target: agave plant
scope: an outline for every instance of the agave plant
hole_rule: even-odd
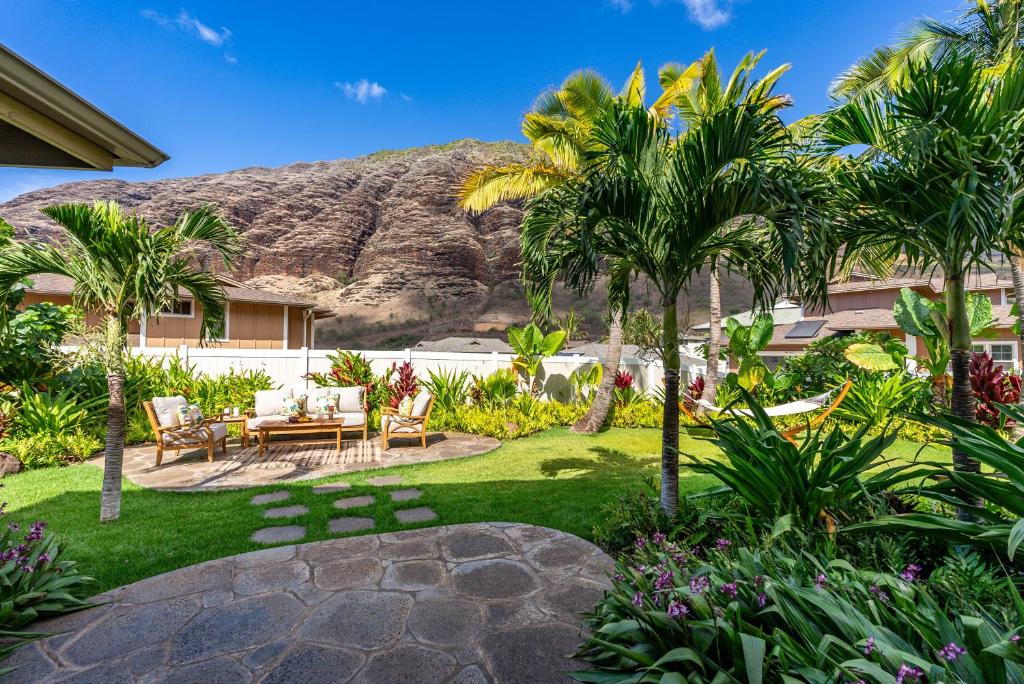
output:
[[[451,412],[466,404],[469,398],[470,376],[468,371],[462,370],[461,371],[442,369],[437,372],[428,369],[428,379],[421,382],[434,398],[435,407],[445,412]]]

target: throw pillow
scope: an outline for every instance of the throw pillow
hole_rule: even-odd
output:
[[[298,416],[304,413],[300,407],[299,403],[293,397],[288,397],[283,400],[281,413],[286,416]]]
[[[192,418],[191,424],[196,425],[200,423],[204,420],[204,415],[199,405],[197,404],[192,404],[188,407]]]
[[[401,400],[400,400],[398,408],[400,416],[407,418],[411,416],[414,402],[413,398],[408,395]]]
[[[182,426],[192,426],[192,414],[189,406],[187,405],[176,407],[176,411],[178,419],[178,424]]]

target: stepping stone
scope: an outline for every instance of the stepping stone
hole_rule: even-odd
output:
[[[422,496],[422,491],[418,489],[412,488],[411,489],[407,489],[392,491],[390,494],[391,500],[396,502],[407,501],[417,499]]]
[[[266,518],[291,518],[300,516],[309,512],[309,509],[303,505],[293,505],[291,506],[265,509],[263,516]]]
[[[349,489],[351,488],[351,484],[347,482],[336,482],[314,487],[312,491],[315,494],[331,493]]]
[[[375,503],[375,497],[371,495],[364,495],[366,496],[349,497],[336,500],[333,504],[334,507],[340,509],[347,509],[367,506]]]
[[[281,501],[288,499],[290,496],[290,492],[286,490],[274,492],[254,496],[250,500],[250,505],[258,506]]]
[[[329,521],[329,528],[331,532],[338,533],[352,532],[361,530],[372,529],[375,524],[373,518],[361,517],[343,517],[333,519]]]
[[[289,526],[270,527],[258,530],[251,535],[250,539],[256,543],[271,544],[299,540],[305,536],[307,530],[302,526],[293,525]]]
[[[415,508],[400,510],[395,512],[396,518],[401,522],[406,523],[410,523],[430,521],[436,519],[438,516],[433,510],[427,507],[419,507]]]
[[[367,480],[367,483],[373,486],[379,486],[377,487],[401,484],[404,480],[402,476],[393,475],[391,476],[380,476],[371,478]]]

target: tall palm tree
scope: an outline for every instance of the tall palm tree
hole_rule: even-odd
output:
[[[459,190],[459,204],[469,211],[482,212],[501,202],[527,199],[580,175],[582,158],[592,146],[591,133],[596,119],[616,101],[616,93],[608,82],[593,70],[580,70],[567,77],[559,88],[543,92],[523,119],[522,132],[533,147],[534,157],[527,162],[502,165],[488,165],[474,171],[465,179]],[[570,428],[576,433],[594,433],[603,426],[609,413],[622,347],[622,315],[610,317],[608,350],[603,363],[602,379],[586,414]],[[649,110],[664,121],[670,115],[673,103],[690,85],[697,74],[697,64],[686,67],[673,65],[673,72],[660,77],[662,92]],[[646,89],[644,71],[639,63],[617,96],[642,107]]]
[[[1024,47],[1024,0],[969,0],[961,14],[951,21],[945,22],[930,18],[921,18],[911,23],[894,45],[877,48],[874,52],[860,60],[837,78],[832,85],[832,94],[838,98],[850,97],[870,90],[889,89],[894,85],[905,81],[912,65],[933,63],[970,56],[989,75],[996,77],[1002,74],[1013,61],[1019,58]],[[1012,248],[1007,254],[1016,301],[1021,302],[1024,295],[1024,252]],[[1024,350],[1024,305],[1018,305],[1019,344]]]
[[[728,80],[723,84],[713,48],[708,51],[700,61],[699,75],[693,82],[690,88],[682,92],[673,104],[682,129],[699,124],[702,118],[740,102],[764,100],[764,106],[773,107],[778,105],[785,106],[789,101],[786,95],[777,95],[771,98],[763,98],[764,91],[773,87],[790,66],[782,65],[761,78],[756,89],[749,88],[752,73],[766,52],[748,53],[735,68]],[[703,398],[711,403],[715,401],[718,379],[718,362],[722,343],[720,265],[716,254],[708,259],[709,279],[709,331],[707,361]],[[663,84],[677,83],[681,69],[678,65],[671,64],[663,67],[659,73]]]
[[[619,101],[595,123],[595,147],[585,155],[581,176],[551,189],[529,203],[523,226],[523,265],[532,298],[550,297],[550,285],[558,274],[578,293],[591,289],[604,259],[610,264],[609,297],[614,311],[628,307],[630,282],[637,276],[645,277],[658,294],[661,306],[666,397],[679,395],[678,300],[691,278],[713,256],[748,276],[761,301],[773,301],[796,264],[791,229],[797,227],[800,188],[788,159],[791,137],[777,114],[782,103],[769,104],[772,89],[756,83],[746,86],[760,95],[719,109],[674,137],[647,109]],[[663,411],[661,504],[670,515],[678,508],[678,402],[666,400]]]
[[[1015,203],[1024,187],[1018,173],[1024,148],[1024,70],[1020,61],[1009,64],[1002,78],[994,82],[983,75],[981,65],[969,57],[910,67],[907,78],[888,90],[872,90],[833,109],[824,117],[821,132],[826,154],[853,147],[864,151],[837,167],[833,199],[834,231],[817,236],[832,245],[809,253],[832,254],[832,264],[849,262],[872,250],[892,261],[901,256],[912,266],[925,270],[939,268],[943,274],[953,380],[951,405],[954,415],[973,422],[976,410],[968,373],[971,342],[964,281],[972,269],[981,267],[990,251],[1022,246],[1024,238],[1010,225]],[[978,471],[978,464],[954,446],[954,466],[961,471]],[[837,255],[840,245],[846,247],[841,257]]]
[[[102,522],[119,518],[125,425],[124,366],[129,321],[154,317],[178,300],[182,290],[189,292],[201,310],[200,338],[204,340],[218,336],[223,329],[225,296],[213,274],[194,266],[192,249],[199,243],[209,243],[228,267],[241,249],[237,233],[208,206],[182,215],[171,225],[153,231],[143,218],[126,214],[115,202],[92,204],[60,204],[42,210],[61,227],[64,240],[59,244],[17,241],[0,250],[0,313],[22,279],[44,273],[67,276],[74,281],[72,297],[77,307],[100,314],[97,348],[105,369],[109,396],[100,518]]]

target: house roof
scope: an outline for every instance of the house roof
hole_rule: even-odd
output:
[[[873,290],[882,290],[899,289],[904,287],[915,288],[925,287],[931,289],[935,294],[945,291],[942,276],[934,276],[930,278],[923,276],[900,277],[881,279],[864,276],[859,279],[838,283],[831,283],[828,287],[829,294]],[[1012,288],[1012,281],[1000,277],[995,272],[969,273],[966,283],[966,290],[973,290],[997,288]]]
[[[0,43],[0,142],[0,165],[29,167],[110,170],[120,166],[157,167],[169,158],[166,154],[4,46]]]
[[[239,282],[223,276],[216,276],[220,283],[229,301],[274,304],[289,306],[304,309],[311,309],[318,319],[333,315],[329,310],[306,301],[298,300],[292,297],[251,287]],[[39,274],[31,278],[33,284],[27,291],[40,293],[70,295],[73,289],[74,281],[66,276],[54,274]],[[187,292],[183,299],[189,299]]]
[[[788,299],[780,299],[772,308],[771,312],[776,325],[795,322],[801,318],[801,305]],[[750,309],[736,314],[721,317],[721,326],[725,329],[727,319],[732,318],[742,325],[747,326],[751,325],[758,312]],[[710,327],[709,322],[692,326],[692,330],[707,331]]]
[[[436,340],[425,340],[418,343],[413,349],[421,351],[427,351],[457,353],[488,353],[492,352],[505,353],[513,353],[512,347],[505,341],[497,338],[473,337],[463,337],[454,336]]]
[[[842,311],[811,319],[805,319],[802,323],[821,321],[822,325],[815,335],[797,338],[787,337],[796,324],[776,325],[769,346],[798,344],[802,345],[831,336],[838,332],[845,331],[880,330],[895,330],[899,328],[896,322],[891,309],[873,308]],[[1015,318],[1011,313],[1011,305],[995,305],[993,309],[994,328],[1008,328],[1013,325]]]

